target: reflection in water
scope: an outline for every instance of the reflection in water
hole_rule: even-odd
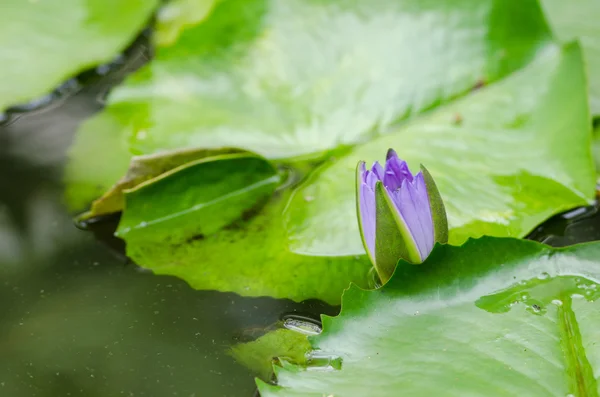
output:
[[[600,240],[600,204],[596,203],[594,206],[578,208],[553,217],[542,225],[538,227],[527,238],[534,240],[556,247],[561,247],[583,242]]]

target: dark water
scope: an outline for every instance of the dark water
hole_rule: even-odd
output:
[[[99,110],[106,91],[127,73],[147,60],[150,54],[144,35],[128,52],[109,67],[85,73],[47,97],[7,112],[0,128],[0,345],[0,396],[20,397],[41,396],[252,396],[255,391],[253,375],[225,353],[228,347],[245,338],[250,338],[288,314],[294,312],[316,318],[319,313],[335,314],[336,309],[317,302],[297,303],[266,298],[243,298],[232,294],[191,290],[185,282],[171,277],[152,275],[127,262],[119,252],[119,243],[104,237],[101,242],[91,233],[77,229],[62,202],[61,170],[77,124]],[[600,215],[595,207],[555,217],[532,233],[533,239],[557,246],[600,239]],[[94,228],[100,236],[107,237],[113,224],[109,221]]]

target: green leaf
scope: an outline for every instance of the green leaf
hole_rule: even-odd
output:
[[[457,0],[450,7],[444,0],[379,0],[368,2],[352,0],[325,1],[275,0],[229,0],[219,2],[203,22],[182,32],[174,45],[157,49],[156,58],[110,95],[108,112],[126,119],[133,116],[141,120],[131,133],[131,150],[139,154],[184,147],[218,148],[235,146],[272,158],[288,158],[303,155],[317,156],[340,145],[356,143],[384,132],[389,125],[426,110],[468,91],[482,81],[491,82],[525,65],[542,49],[550,45],[551,38],[536,0]]]
[[[2,87],[0,91],[0,112],[12,105],[21,104],[46,94],[70,77],[87,68],[109,61],[127,46],[145,25],[158,4],[158,0],[65,0],[57,1],[35,0],[4,0],[0,14],[0,76],[2,76]]]
[[[388,396],[568,396],[599,396],[595,374],[600,364],[600,349],[596,342],[600,336],[600,262],[600,242],[555,249],[535,242],[514,239],[485,237],[478,240],[468,240],[462,248],[437,244],[429,258],[420,267],[401,262],[392,278],[381,290],[366,291],[353,287],[344,294],[341,314],[337,317],[323,317],[323,334],[311,338],[313,363],[309,359],[308,370],[292,365],[276,369],[278,387],[259,382],[260,396],[319,396],[326,395],[383,397]]]
[[[119,212],[123,210],[125,201],[123,191],[134,188],[144,182],[152,179],[182,165],[201,159],[222,154],[240,153],[240,150],[234,149],[209,150],[199,149],[188,149],[185,150],[162,152],[153,155],[135,156],[131,159],[126,175],[122,178],[98,199],[93,202],[90,211],[84,214],[79,219],[83,220],[103,215]]]
[[[122,211],[124,206],[123,190],[133,188],[144,182],[185,164],[203,158],[221,154],[240,153],[240,149],[222,148],[213,150],[197,149],[184,149],[159,152],[155,154],[135,156],[128,149],[127,137],[129,130],[121,130],[118,125],[121,121],[109,113],[102,113],[83,123],[69,152],[69,160],[65,169],[64,182],[67,187],[65,195],[69,208],[74,211],[82,211],[93,201],[89,211],[79,216],[79,221]]]
[[[272,332],[267,333],[256,340],[246,343],[235,345],[230,349],[229,354],[239,363],[250,369],[262,380],[269,381],[273,374],[273,360],[284,360],[289,363],[304,365],[306,361],[305,353],[311,348],[305,334],[299,332],[286,329],[279,329]]]
[[[600,126],[597,126],[594,130],[593,134],[592,149],[594,156],[595,163],[596,167],[596,171],[597,175],[600,175]]]
[[[413,264],[421,263],[421,257],[415,240],[388,193],[386,191],[382,182],[378,181],[375,187],[375,215],[376,219],[375,242],[375,268],[382,283],[386,283],[393,273],[397,263],[401,258]]]
[[[584,56],[587,66],[590,108],[593,116],[600,116],[600,47],[598,43],[600,39],[600,2],[596,0],[579,0],[575,1],[555,0],[540,0],[555,34],[565,43],[577,38],[580,42],[584,51]]]
[[[314,255],[342,255],[361,254],[363,249],[353,214],[355,210],[353,173],[348,171],[360,160],[372,161],[383,157],[389,147],[395,148],[400,158],[406,160],[414,171],[421,162],[430,171],[444,200],[450,229],[449,242],[458,245],[471,236],[489,235],[522,237],[551,215],[591,202],[594,194],[594,170],[590,147],[590,128],[586,102],[585,81],[580,49],[575,43],[558,51],[550,50],[526,68],[503,80],[391,130],[386,134],[355,148],[301,187],[286,210],[288,218],[287,227],[293,249]],[[300,198],[309,195],[314,199],[308,202]]]
[[[126,240],[128,244],[153,244],[157,243],[180,244],[193,239],[202,239],[254,211],[268,200],[279,182],[279,176],[271,164],[257,156],[245,154],[231,154],[205,158],[186,164],[156,178],[143,183],[131,190],[125,191],[125,210],[119,225],[116,235]]]
[[[200,239],[189,236],[184,244],[171,244],[167,241],[128,241],[127,254],[137,263],[151,269],[156,274],[165,274],[179,277],[187,281],[193,288],[234,292],[247,296],[269,296],[301,301],[315,296],[331,304],[338,304],[343,290],[353,281],[366,288],[368,284],[368,274],[372,264],[365,258],[353,256],[331,257],[310,256],[287,250],[287,235],[282,223],[281,215],[289,199],[291,191],[278,191],[259,213],[235,223],[210,236]]]
[[[65,199],[69,208],[74,211],[81,211],[87,208],[92,201],[111,189],[127,171],[132,155],[129,151],[125,135],[117,120],[107,113],[102,113],[83,123],[78,132],[68,154],[69,159],[64,172],[64,182],[66,186]]]
[[[215,5],[219,0],[172,0],[163,5],[159,11],[157,17],[157,24],[154,39],[157,45],[162,46],[172,45],[177,39],[184,29],[199,23],[209,15]]]

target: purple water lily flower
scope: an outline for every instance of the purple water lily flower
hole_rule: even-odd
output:
[[[382,281],[387,281],[393,272],[399,259],[403,259],[413,263],[421,263],[427,258],[436,242],[447,243],[448,228],[445,210],[441,197],[431,176],[422,165],[421,171],[415,175],[411,173],[406,162],[400,159],[394,150],[389,149],[384,167],[376,161],[369,171],[363,161],[359,162],[357,173],[357,212],[364,246]]]

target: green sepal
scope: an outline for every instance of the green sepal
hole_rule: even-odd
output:
[[[425,167],[421,163],[420,168],[425,182],[432,216],[434,233],[434,241],[444,244],[448,242],[448,224],[446,212],[442,198],[432,176]]]
[[[411,263],[421,263],[422,261],[417,245],[404,220],[399,212],[381,181],[377,181],[375,188],[376,218],[375,243],[375,267],[382,284],[386,283],[392,275],[399,260],[402,259]]]

